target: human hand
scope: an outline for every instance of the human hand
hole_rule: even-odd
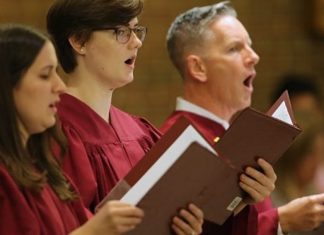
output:
[[[296,232],[301,232],[310,231],[315,229],[320,226],[321,223],[324,222],[324,192],[323,194],[319,194],[298,198],[278,208],[279,220],[283,233]]]
[[[71,235],[119,235],[127,232],[135,228],[142,220],[144,213],[141,209],[123,202],[111,200],[104,204],[95,215],[82,226],[78,229],[74,231]]]
[[[181,209],[178,216],[173,217],[172,224],[172,228],[177,235],[197,235],[202,233],[202,226],[204,218],[203,212],[198,207],[191,203],[190,205],[189,203],[188,209]]]
[[[251,204],[263,201],[266,197],[270,196],[271,192],[275,189],[275,182],[277,177],[272,166],[267,162],[260,158],[256,161],[263,171],[262,172],[251,167],[247,167],[244,174],[240,174],[240,180],[239,184],[242,189],[250,195],[250,198],[246,200],[246,204]]]

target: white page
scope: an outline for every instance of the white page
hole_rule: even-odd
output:
[[[285,102],[283,101],[274,112],[272,115],[272,117],[276,118],[291,125],[294,125],[289,113]]]
[[[176,161],[189,146],[192,142],[197,142],[210,151],[215,154],[216,154],[215,150],[208,143],[190,124],[175,141],[161,156],[137,182],[133,186],[121,199],[121,201],[135,205],[141,200],[144,196],[164,174]]]

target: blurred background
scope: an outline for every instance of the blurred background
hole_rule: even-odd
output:
[[[305,73],[311,75],[319,80],[320,88],[324,83],[324,0],[273,0],[269,1],[251,0],[231,0],[232,4],[237,10],[239,18],[246,27],[253,41],[253,47],[261,58],[260,62],[257,66],[258,75],[255,81],[255,88],[253,106],[264,112],[269,106],[271,92],[281,75],[287,73]],[[149,30],[146,40],[139,54],[137,61],[134,82],[121,90],[116,91],[113,102],[117,106],[132,113],[146,117],[154,124],[159,126],[169,113],[173,110],[176,96],[180,95],[181,79],[169,61],[165,47],[165,35],[170,24],[177,14],[192,7],[214,3],[218,1],[204,0],[174,0],[170,1],[160,0],[145,0],[143,13],[140,19],[141,24],[148,26]],[[46,13],[52,2],[51,0],[0,0],[0,23],[15,22],[29,24],[44,30]]]

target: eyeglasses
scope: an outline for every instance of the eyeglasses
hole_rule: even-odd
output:
[[[95,29],[98,30],[114,30],[114,32],[116,36],[116,40],[120,43],[125,44],[130,40],[132,33],[133,32],[140,41],[143,42],[145,38],[147,31],[147,27],[143,26],[136,26],[133,28],[131,28],[127,26],[119,26],[117,27],[106,27]]]

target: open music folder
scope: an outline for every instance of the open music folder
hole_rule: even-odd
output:
[[[171,234],[170,226],[172,217],[177,214],[177,211],[192,202],[204,211],[205,219],[222,225],[246,195],[238,185],[239,176],[243,171],[244,167],[249,166],[258,167],[255,160],[260,156],[272,164],[274,164],[293,142],[295,138],[301,131],[295,123],[291,109],[288,93],[285,91],[266,114],[257,111],[251,108],[244,109],[236,118],[222,137],[215,146],[211,146],[207,140],[203,137],[190,121],[185,118],[180,118],[144,157],[113,189],[98,207],[99,208],[107,200],[117,199],[138,206],[144,210],[145,216],[142,223],[127,234],[140,235],[152,234],[159,235]]]
[[[301,131],[297,125],[294,118],[287,90],[285,91],[265,114],[257,111],[251,108],[244,109],[233,122],[225,133],[215,146],[215,149],[220,157],[227,161],[234,168],[240,170],[247,166],[258,167],[255,160],[259,157],[263,158],[273,165],[277,162],[277,161],[293,142],[293,141]]]

